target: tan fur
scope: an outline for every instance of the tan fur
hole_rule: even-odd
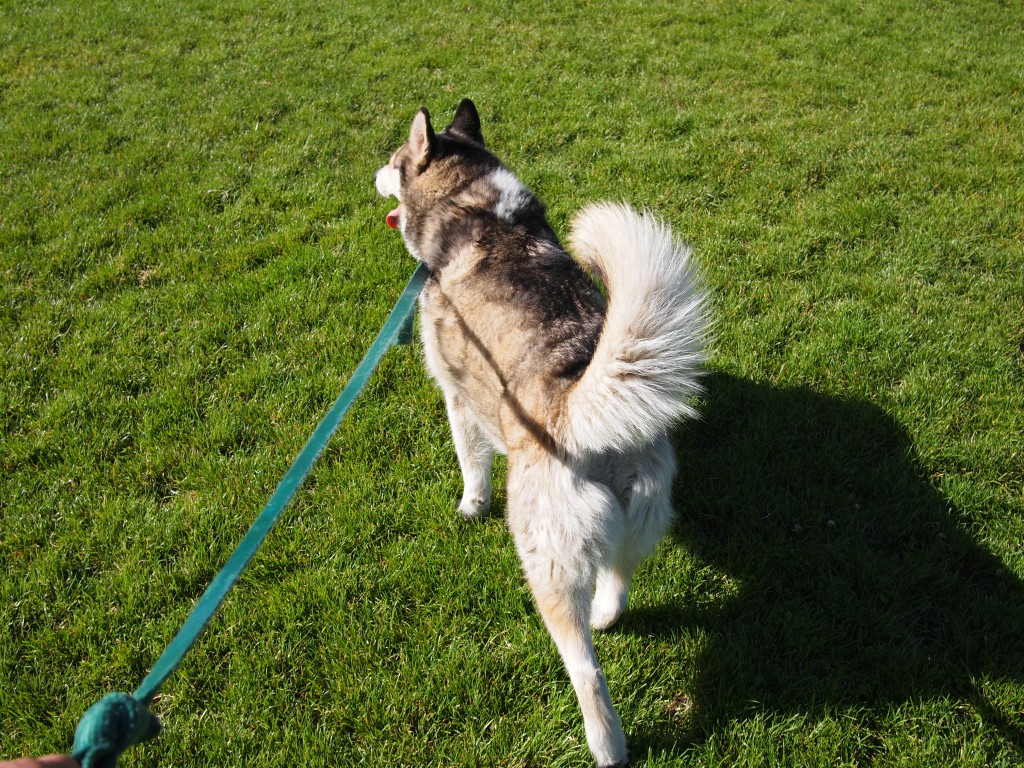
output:
[[[445,391],[457,391],[489,434],[497,437],[503,452],[523,450],[534,443],[556,454],[560,450],[549,426],[559,420],[567,386],[543,375],[544,360],[529,350],[528,337],[512,333],[520,318],[496,305],[487,313],[480,313],[472,280],[458,271],[449,278],[450,271],[460,269],[458,263],[443,272],[437,283],[427,287],[422,300],[422,336],[429,370]]]

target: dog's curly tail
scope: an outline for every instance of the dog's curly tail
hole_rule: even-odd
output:
[[[669,425],[684,417],[697,416],[691,400],[699,394],[711,327],[710,302],[689,247],[677,241],[668,227],[649,213],[639,213],[624,204],[600,203],[586,207],[574,221],[569,243],[578,261],[603,282],[608,294],[608,311],[592,361],[568,397],[565,427],[561,442],[570,453],[578,455],[639,447],[659,437]]]

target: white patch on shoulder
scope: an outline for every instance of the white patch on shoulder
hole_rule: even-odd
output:
[[[491,185],[498,191],[498,199],[494,206],[494,213],[499,218],[511,222],[515,217],[516,213],[529,204],[532,196],[528,189],[518,180],[512,172],[504,168],[499,168],[490,174]]]

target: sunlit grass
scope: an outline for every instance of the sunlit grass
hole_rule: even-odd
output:
[[[489,145],[545,200],[558,231],[585,202],[610,197],[653,209],[693,243],[716,295],[718,326],[703,420],[680,429],[679,525],[638,576],[629,614],[596,643],[637,761],[646,765],[1019,765],[1024,741],[1024,219],[1020,9],[1012,3],[710,3],[373,5],[236,2],[12,4],[0,17],[0,756],[67,750],[79,715],[105,692],[135,688],[247,527],[364,352],[413,268],[375,195],[371,175],[403,138],[415,109],[426,104],[442,125],[462,96],[476,99]],[[125,756],[124,765],[590,765],[576,703],[558,657],[533,609],[501,519],[466,527],[453,511],[460,485],[441,400],[414,349],[391,351],[306,486],[195,650],[155,703],[164,734]]]

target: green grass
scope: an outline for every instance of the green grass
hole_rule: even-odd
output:
[[[649,766],[1012,766],[1024,761],[1024,37],[1020,2],[717,3],[709,2],[390,4],[225,1],[129,3],[4,3],[0,21],[0,757],[67,749],[79,715],[106,691],[134,689],[248,526],[372,339],[414,265],[383,220],[388,205],[375,196],[371,175],[403,138],[414,110],[426,103],[442,123],[463,95],[476,99],[489,143],[547,203],[559,231],[585,202],[610,196],[653,208],[695,245],[716,296],[718,324],[703,420],[680,429],[679,525],[641,572],[623,624],[596,642],[638,764]],[[465,527],[453,512],[460,485],[441,402],[414,349],[391,351],[306,486],[205,635],[154,705],[165,733],[125,756],[124,765],[590,765],[574,696],[531,602],[501,519]]]

